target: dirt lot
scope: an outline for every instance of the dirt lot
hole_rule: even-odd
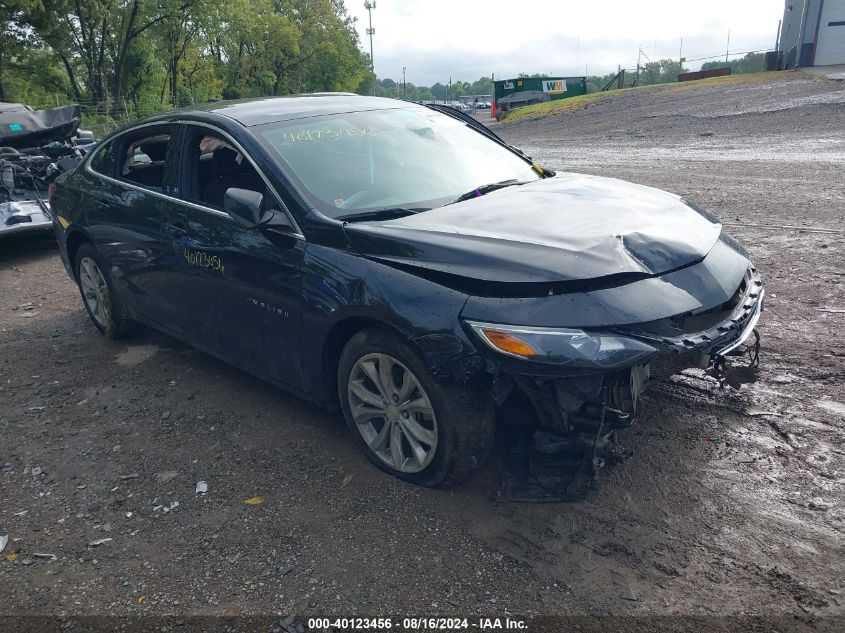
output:
[[[496,505],[491,499],[503,450],[469,483],[448,493],[411,487],[380,474],[356,451],[338,414],[324,412],[163,335],[147,331],[128,343],[105,342],[91,325],[49,239],[0,244],[0,534],[11,538],[0,560],[0,611],[60,614],[507,614],[796,614],[802,618],[845,614],[845,276],[845,83],[787,74],[771,80],[628,91],[598,100],[586,109],[551,118],[496,126],[499,132],[548,166],[629,179],[675,191],[715,212],[746,245],[767,280],[768,302],[763,321],[762,379],[738,392],[718,389],[702,376],[682,377],[648,394],[638,424],[621,437],[636,457],[603,473],[601,488],[580,504]],[[207,495],[194,493],[199,480],[208,482]],[[265,503],[251,506],[243,502],[258,495]]]

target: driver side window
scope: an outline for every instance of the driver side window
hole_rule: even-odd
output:
[[[205,206],[222,210],[226,191],[230,188],[244,189],[260,193],[267,198],[267,193],[264,181],[246,157],[224,137],[206,128],[195,127],[189,131],[183,149],[182,174],[183,199]]]

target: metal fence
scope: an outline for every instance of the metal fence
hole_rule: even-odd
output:
[[[98,139],[114,130],[138,119],[192,104],[173,104],[154,97],[136,100],[122,98],[118,100],[112,99],[97,101],[88,98],[74,99],[65,93],[52,93],[34,92],[17,82],[5,80],[4,85],[5,101],[22,103],[36,109],[42,109],[71,104],[80,104],[82,113],[82,128],[93,131]]]

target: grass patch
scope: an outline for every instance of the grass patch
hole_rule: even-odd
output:
[[[751,73],[711,78],[693,81],[659,84],[592,93],[585,95],[527,106],[508,113],[503,117],[502,121],[507,123],[539,119],[584,109],[597,100],[615,95],[621,95],[642,90],[663,90],[674,93],[688,91],[703,87],[723,85],[727,86],[768,82],[780,78],[786,78],[783,71],[765,71],[757,73]]]
[[[674,84],[662,84],[672,92],[681,92],[694,89],[698,87],[717,85],[727,85],[725,86],[746,84],[765,83],[771,81],[777,78],[785,78],[784,71],[763,71],[756,73],[750,73],[719,77],[708,78],[694,81],[673,83]]]
[[[612,92],[598,92],[589,94],[531,105],[506,113],[502,120],[504,122],[511,122],[544,118],[548,116],[570,112],[586,108],[589,104],[603,97],[609,96]]]

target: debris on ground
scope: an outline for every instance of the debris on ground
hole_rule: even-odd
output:
[[[94,547],[110,542],[113,540],[111,537],[105,537],[107,538],[103,538],[92,541],[89,544],[89,546]]]
[[[4,535],[6,536],[0,536],[0,553],[2,553],[5,548],[7,544],[9,539],[8,535]]]
[[[808,503],[808,509],[820,511],[826,511],[832,508],[833,504],[825,501],[819,498],[815,498]]]
[[[172,511],[180,505],[178,501],[173,501],[168,505],[163,504],[159,504],[157,500],[152,503],[154,503],[153,512],[161,510],[165,513]]]
[[[244,500],[243,504],[252,505],[259,505],[264,503],[265,499],[260,496],[255,496]]]
[[[156,482],[162,483],[166,483],[173,480],[178,476],[178,472],[174,471],[163,471],[155,474]]]
[[[195,490],[196,494],[203,494],[207,493],[208,489],[208,484],[204,481],[200,481],[196,484],[196,488]]]

